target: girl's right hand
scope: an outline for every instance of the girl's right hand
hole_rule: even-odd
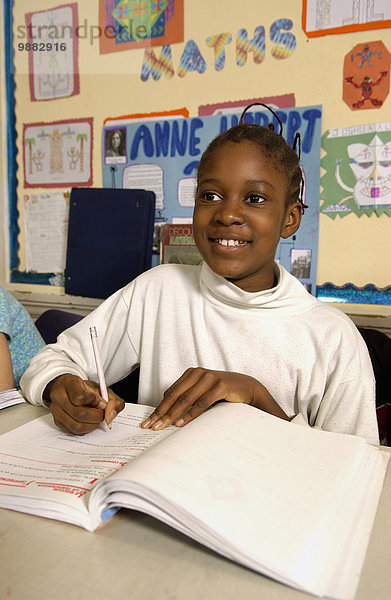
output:
[[[43,394],[43,398],[46,404],[51,410],[55,424],[62,430],[77,435],[83,435],[97,429],[102,421],[105,420],[109,428],[112,422],[119,412],[123,410],[125,402],[108,388],[109,403],[101,397],[99,385],[94,382],[82,379],[76,375],[64,374],[51,381],[46,387]]]

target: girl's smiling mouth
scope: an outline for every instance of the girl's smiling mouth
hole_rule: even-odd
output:
[[[210,238],[212,241],[220,246],[229,247],[235,247],[244,246],[250,243],[252,243],[251,242],[244,240],[233,239],[219,238]]]

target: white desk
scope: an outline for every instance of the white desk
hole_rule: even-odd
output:
[[[119,512],[101,528],[93,533],[61,522],[0,509],[0,600],[23,600],[239,600],[299,600],[313,597],[282,585],[233,563],[201,546],[160,522],[141,514],[124,510]],[[391,468],[389,467],[361,578],[356,600],[391,600]],[[27,405],[19,405],[0,410],[0,434],[43,414],[47,410]]]

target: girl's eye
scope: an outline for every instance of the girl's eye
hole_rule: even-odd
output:
[[[260,203],[264,202],[265,199],[262,196],[254,194],[248,197],[248,201],[251,203]]]
[[[206,200],[211,202],[219,200],[219,196],[217,194],[210,192],[204,192],[201,197]]]

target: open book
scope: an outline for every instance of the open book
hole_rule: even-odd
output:
[[[7,407],[22,403],[25,403],[25,398],[21,395],[20,391],[14,388],[8,390],[0,391],[0,409],[7,408]]]
[[[224,556],[281,582],[316,595],[346,600],[354,598],[387,466],[387,459],[382,452],[359,437],[324,432],[286,422],[247,405],[220,403],[183,428],[171,427],[160,432],[140,429],[140,422],[154,409],[129,403],[115,420],[112,431],[97,430],[83,437],[62,433],[54,425],[50,414],[0,436],[0,507],[12,509],[72,523],[92,531],[120,507],[139,510],[159,519]]]

